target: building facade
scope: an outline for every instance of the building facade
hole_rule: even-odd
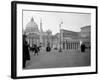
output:
[[[85,26],[83,27],[82,27],[80,32],[76,32],[67,30],[61,29],[61,34],[59,33],[56,34],[54,38],[54,42],[53,42],[56,48],[57,46],[58,50],[60,45],[62,49],[63,50],[80,50],[80,47],[82,43],[84,43],[87,49],[88,48],[91,46],[91,26]],[[60,42],[60,34],[61,36],[61,45]]]
[[[90,26],[86,26],[82,27],[80,32],[77,32],[65,30],[62,29],[61,31],[62,37],[61,41],[62,39],[62,49],[65,50],[80,50],[80,47],[82,43],[84,43],[86,47],[86,48],[90,48],[91,44],[91,26],[89,25]]]
[[[64,50],[78,50],[80,47],[80,41],[79,36],[79,32],[76,32],[67,30],[61,29],[61,33],[57,33],[55,36],[55,40],[53,41],[56,43],[54,43],[59,50],[60,47],[61,45],[61,49]],[[60,36],[61,36],[61,37],[60,38]]]
[[[86,26],[82,27],[80,32],[76,32],[63,29],[60,29],[60,33],[56,33],[55,35],[52,35],[52,31],[50,30],[48,30],[44,32],[42,28],[43,27],[42,20],[40,20],[40,29],[37,27],[39,27],[37,23],[35,21],[33,17],[32,17],[29,23],[27,24],[25,29],[24,32],[27,36],[27,40],[30,46],[33,46],[31,45],[36,44],[38,46],[41,44],[42,47],[46,48],[48,43],[49,45],[50,43],[50,47],[54,49],[57,48],[55,49],[60,49],[60,46],[62,50],[79,50],[80,48],[81,43],[85,43],[86,46],[90,47],[91,43],[91,26]]]
[[[27,36],[27,40],[28,44],[32,47],[33,44],[34,46],[34,44],[38,46],[41,45],[42,47],[46,47],[49,42],[51,47],[52,45],[52,32],[49,30],[48,30],[45,32],[43,31],[42,26],[42,19],[40,22],[40,31],[38,27],[39,27],[35,21],[33,17],[32,17],[29,23],[27,24],[25,29],[24,32]]]

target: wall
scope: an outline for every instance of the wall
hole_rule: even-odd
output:
[[[0,80],[11,80],[10,75],[11,55],[11,10],[10,12],[11,8],[11,0],[1,0],[0,5]],[[100,80],[100,72],[99,74],[83,75],[71,76],[55,77],[42,78],[40,79],[41,78],[29,79],[24,79],[27,80]],[[99,15],[100,13],[100,0],[32,0],[31,1],[44,2],[57,3],[72,4],[76,4],[91,5],[98,5],[99,7]],[[100,28],[99,30],[100,27],[99,28],[98,26],[98,31],[100,35],[100,30],[99,32]],[[99,66],[100,68],[100,63],[99,61],[98,67]],[[100,41],[100,37],[99,36],[98,41]],[[100,16],[98,16],[98,19],[100,19]],[[97,57],[100,57],[100,54],[97,55],[99,56]],[[100,58],[97,59],[99,60],[100,62],[100,60]],[[100,51],[99,49],[99,52],[98,52],[99,54]],[[100,25],[100,24],[99,22],[99,27]],[[100,43],[100,42],[98,43],[99,45]],[[27,0],[23,0],[25,1]],[[100,48],[100,45],[99,46]]]

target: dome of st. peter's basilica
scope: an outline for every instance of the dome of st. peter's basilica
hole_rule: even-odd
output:
[[[39,31],[38,26],[34,20],[33,16],[31,20],[26,26],[25,32],[28,33],[39,33]]]

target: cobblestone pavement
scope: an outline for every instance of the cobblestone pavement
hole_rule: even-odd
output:
[[[32,53],[30,53],[31,59],[31,60],[26,62],[28,63],[25,65],[27,65],[26,69],[34,69],[38,68],[36,69],[41,68],[49,68],[64,67],[75,67],[86,66],[90,66],[90,62],[91,64],[90,59],[90,52],[91,51],[87,50],[83,53],[82,52],[77,50],[78,51],[72,50],[60,52],[57,50],[53,50],[49,52],[44,51],[40,51],[39,54],[40,55],[35,55]]]

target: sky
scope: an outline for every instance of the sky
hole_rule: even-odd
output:
[[[55,34],[60,31],[60,30],[59,26],[62,21],[64,23],[61,25],[61,29],[64,29],[77,32],[80,32],[81,29],[79,28],[89,25],[91,25],[91,14],[87,13],[79,13],[65,12],[53,12],[39,11],[23,11],[23,29],[25,29],[27,24],[28,24],[33,16],[34,20],[37,24],[39,29],[40,29],[40,22],[42,19],[42,25],[43,31],[49,30],[48,29],[52,31],[52,34]]]

